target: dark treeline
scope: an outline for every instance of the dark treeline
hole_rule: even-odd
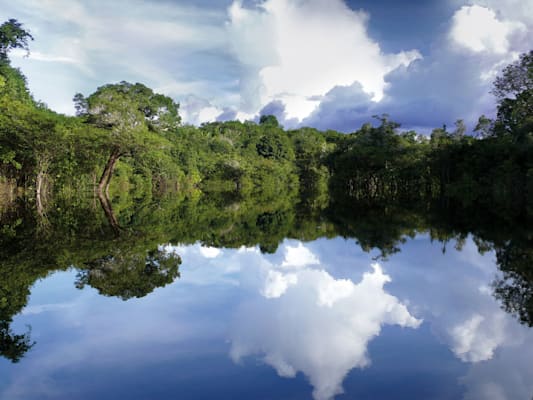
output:
[[[170,188],[208,192],[238,192],[245,196],[255,192],[275,198],[281,188],[312,193],[331,189],[358,199],[417,199],[444,198],[469,206],[482,203],[496,210],[513,209],[516,216],[529,216],[533,209],[533,52],[523,54],[517,62],[508,66],[495,81],[493,92],[499,101],[497,117],[492,121],[482,115],[475,130],[477,137],[468,135],[461,119],[450,132],[446,127],[434,129],[429,137],[411,131],[405,132],[385,115],[377,117],[379,123],[374,126],[369,123],[348,135],[332,131],[323,132],[310,128],[284,131],[274,116],[262,116],[259,122],[215,122],[196,127],[181,124],[178,104],[168,97],[155,93],[144,85],[124,82],[102,86],[89,96],[74,95],[77,117],[58,115],[31,97],[23,74],[9,64],[8,51],[14,48],[27,48],[31,35],[14,19],[0,25],[0,179],[3,196],[21,186],[33,194],[38,208],[44,211],[47,195],[63,190],[109,193],[110,185],[125,190],[164,190]]]

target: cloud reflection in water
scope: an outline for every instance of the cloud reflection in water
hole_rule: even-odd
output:
[[[391,324],[413,328],[419,327],[421,321],[412,316],[404,305],[384,290],[383,286],[389,279],[378,264],[373,264],[373,272],[365,273],[361,282],[355,283],[349,280],[337,280],[324,270],[304,269],[285,275],[290,277],[291,285],[284,285],[285,290],[276,297],[260,296],[239,306],[231,334],[231,358],[237,362],[248,355],[262,355],[264,361],[275,369],[280,376],[293,377],[300,371],[307,376],[314,388],[313,395],[315,399],[328,399],[342,392],[342,381],[351,369],[370,365],[367,348],[369,341],[380,333],[382,325]],[[268,290],[270,294],[276,291]]]

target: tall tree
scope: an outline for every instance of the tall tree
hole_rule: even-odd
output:
[[[526,91],[533,92],[533,49],[527,53],[522,54],[517,61],[504,68],[500,76],[496,78],[492,92],[500,101],[506,98],[517,98],[518,95]]]
[[[499,101],[497,117],[495,125],[495,134],[501,136],[507,135],[512,137],[514,141],[522,143],[525,140],[533,136],[533,50],[520,56],[519,60],[507,66],[502,72],[500,76],[496,78],[492,93],[496,96]]]
[[[124,81],[117,84],[109,84],[98,88],[96,92],[86,98],[78,93],[74,98],[78,114],[86,117],[88,122],[109,132],[104,145],[109,150],[109,156],[98,185],[98,192],[107,191],[117,162],[123,155],[136,156],[157,139],[152,133],[161,133],[176,129],[179,125],[181,120],[178,111],[179,105],[168,97],[156,93],[141,83],[132,84]]]
[[[0,61],[5,61],[8,59],[7,55],[10,50],[20,48],[29,52],[28,40],[33,40],[33,36],[29,32],[22,28],[22,24],[15,19],[10,19],[1,25],[0,26]]]

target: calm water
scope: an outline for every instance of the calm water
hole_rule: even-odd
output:
[[[174,255],[181,257],[178,274],[139,293],[127,284],[142,286],[139,279],[124,283],[110,272],[111,257],[81,263],[86,251],[71,251],[81,244],[57,240],[29,251],[42,258],[43,248],[54,254],[51,267],[33,283],[20,313],[8,317],[10,336],[28,334],[33,345],[15,363],[0,357],[0,399],[8,399],[333,399],[530,399],[533,392],[533,330],[515,314],[506,312],[495,292],[495,282],[502,281],[501,248],[488,246],[481,255],[479,237],[469,234],[458,239],[435,240],[435,233],[399,234],[395,250],[383,258],[383,248],[361,245],[361,240],[317,225],[315,237],[309,240],[283,238],[273,252],[263,253],[260,244],[213,247],[209,241],[168,244],[162,240],[150,265],[166,269],[160,274],[167,277],[179,263]],[[7,280],[24,280],[16,273],[13,257],[27,269],[35,268],[40,262],[18,252],[4,256],[4,268],[15,268],[12,273],[2,275],[5,297],[9,303],[18,284]],[[21,229],[12,237],[13,241],[25,231],[24,247],[39,235]],[[131,270],[131,256],[113,254],[113,261],[122,257]],[[85,228],[77,227],[72,235],[81,236]],[[227,232],[227,226],[222,224],[217,232]],[[45,240],[55,239],[50,232]],[[95,255],[100,250],[93,242]]]

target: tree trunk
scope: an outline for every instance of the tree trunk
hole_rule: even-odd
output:
[[[42,196],[42,190],[43,186],[44,174],[42,171],[39,171],[36,178],[36,205],[37,211],[39,215],[43,215],[44,213],[44,206]]]
[[[49,163],[48,157],[44,156],[44,155],[37,160],[37,168],[38,172],[36,178],[36,206],[38,214],[42,217],[45,213],[45,199],[47,188],[47,184],[46,180]]]
[[[115,215],[112,208],[111,203],[107,195],[104,193],[99,192],[98,195],[99,200],[105,215],[112,229],[116,236],[119,236],[121,228]]]
[[[114,148],[112,151],[104,169],[103,173],[101,177],[97,188],[97,192],[99,195],[103,193],[108,194],[108,189],[116,163],[121,156],[120,152],[118,148]]]

